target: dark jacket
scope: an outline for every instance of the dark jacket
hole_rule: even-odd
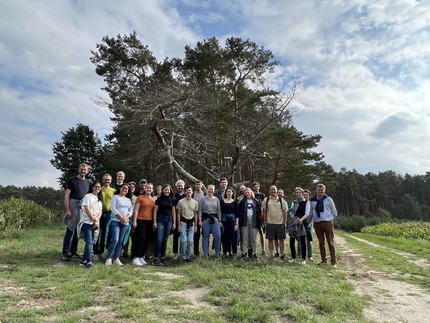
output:
[[[239,226],[239,227],[246,226],[248,225],[247,206],[247,199],[243,198],[239,204],[238,210]],[[253,199],[253,208],[252,227],[254,228],[258,228],[258,219],[260,215],[261,211],[260,204],[256,199]]]

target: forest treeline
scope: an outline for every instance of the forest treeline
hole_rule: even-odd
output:
[[[430,199],[430,171],[423,175],[401,175],[390,170],[376,174],[372,173],[360,174],[356,170],[348,171],[344,168],[339,172],[335,174],[335,179],[332,184],[335,188],[327,192],[334,199],[340,216],[344,217],[361,216],[366,218],[375,217],[394,218],[404,220],[430,221]],[[48,187],[42,187],[28,186],[21,188],[11,185],[4,187],[0,185],[0,198],[4,200],[13,197],[17,198],[22,197],[45,207],[56,210],[63,210],[64,191]],[[280,186],[286,190],[287,194],[286,199],[291,201],[293,197],[289,188]],[[267,191],[268,187],[263,187],[263,191]],[[313,187],[308,188],[313,191]]]

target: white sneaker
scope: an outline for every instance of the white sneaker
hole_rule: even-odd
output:
[[[113,259],[109,258],[107,260],[106,258],[105,266],[111,266],[112,264],[112,260]]]
[[[301,262],[302,265],[305,265],[306,264],[306,260],[304,259],[302,259]]]
[[[114,263],[119,266],[120,266],[120,267],[124,265],[122,263],[119,259],[118,257],[117,259],[113,260],[113,264]]]
[[[141,264],[143,265],[147,265],[147,262],[143,259],[145,258],[140,258],[138,259]]]
[[[175,253],[173,257],[173,260],[177,260],[178,258],[178,253]]]
[[[311,258],[308,258],[308,260],[313,262],[316,261],[312,258],[314,257],[309,257]]]
[[[291,263],[295,263],[296,261],[296,259],[292,259],[288,261]]]
[[[132,262],[133,265],[139,266],[143,266],[144,265],[140,262],[139,258],[134,258]]]

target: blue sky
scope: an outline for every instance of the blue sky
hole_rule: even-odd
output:
[[[104,81],[94,73],[94,67],[89,60],[90,52],[103,37],[136,32],[143,43],[160,59],[167,57],[183,57],[184,47],[213,36],[222,41],[231,36],[249,39],[271,51],[282,64],[275,72],[279,78],[294,76],[302,81],[303,87],[295,102],[297,108],[294,125],[305,134],[322,134],[322,140],[317,149],[325,154],[325,160],[338,171],[342,166],[363,173],[393,170],[401,174],[424,174],[430,167],[430,70],[430,2],[409,0],[337,1],[198,1],[194,0],[124,1],[31,1],[27,0],[13,1],[0,0],[0,104],[2,117],[0,121],[0,185],[29,185],[58,187],[57,178],[60,173],[49,164],[53,143],[61,138],[61,133],[80,122],[88,124],[102,137],[111,130],[110,111],[93,103],[98,98],[107,96],[101,89]]]

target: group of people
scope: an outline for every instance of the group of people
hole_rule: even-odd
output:
[[[77,175],[69,179],[65,193],[65,203],[66,213],[63,221],[67,226],[63,244],[62,259],[66,261],[76,258],[81,260],[80,264],[86,268],[92,268],[92,258],[106,257],[105,264],[122,266],[121,255],[128,258],[129,242],[131,237],[131,248],[132,264],[136,266],[144,266],[151,257],[154,266],[165,265],[167,244],[170,234],[173,240],[173,260],[180,258],[186,262],[190,262],[192,249],[196,257],[200,255],[200,237],[204,257],[209,257],[212,248],[215,252],[214,259],[221,260],[221,249],[225,257],[257,258],[257,242],[259,237],[263,255],[267,255],[265,247],[267,238],[270,257],[286,260],[285,245],[287,229],[290,239],[291,262],[296,262],[297,255],[301,256],[301,264],[306,264],[306,257],[313,262],[313,228],[318,238],[322,265],[327,263],[325,239],[329,247],[331,264],[336,267],[336,253],[334,245],[334,235],[333,218],[338,215],[333,200],[325,194],[325,186],[319,183],[316,188],[316,195],[311,198],[311,191],[296,187],[294,191],[296,197],[289,207],[284,197],[284,191],[272,185],[267,197],[261,192],[259,182],[254,182],[250,188],[240,185],[237,198],[234,189],[228,186],[228,179],[222,178],[218,189],[211,183],[204,192],[203,182],[196,180],[194,187],[186,186],[184,181],[178,180],[175,184],[175,193],[169,184],[155,187],[144,179],[140,180],[138,191],[134,182],[125,183],[125,173],[121,171],[116,174],[116,183],[112,183],[112,175],[105,174],[100,182],[91,183],[86,177],[89,167],[85,164],[80,164]],[[81,258],[77,253],[79,237],[85,239],[84,253]],[[214,240],[210,246],[210,234]],[[296,240],[298,249],[296,253]]]

